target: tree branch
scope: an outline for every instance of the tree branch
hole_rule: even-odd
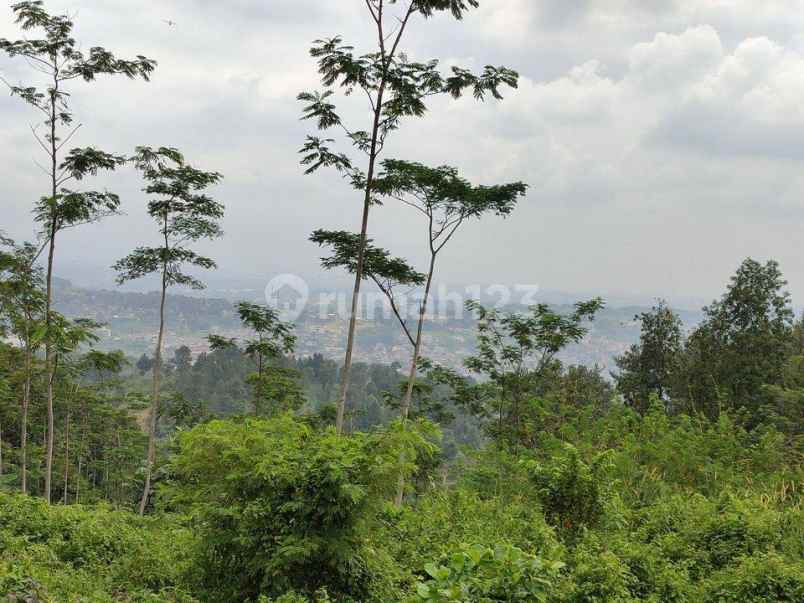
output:
[[[34,137],[49,157],[53,156],[52,155],[51,149],[49,149],[44,143],[36,132],[35,127],[29,123],[29,127]]]
[[[385,287],[373,274],[370,275],[372,279],[381,291],[389,300],[391,308],[412,346],[415,346],[415,341],[405,321],[402,317],[395,302],[391,287]]]
[[[78,124],[65,138],[57,147],[56,150],[59,151],[75,134],[82,126],[82,124]]]

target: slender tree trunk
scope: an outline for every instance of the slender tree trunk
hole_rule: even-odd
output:
[[[58,66],[54,70],[54,83],[50,93],[50,106],[51,112],[50,119],[51,203],[52,203],[49,230],[49,244],[46,279],[46,298],[45,317],[46,331],[45,346],[46,350],[45,361],[47,380],[47,441],[45,483],[45,498],[47,502],[51,503],[51,495],[54,437],[54,391],[55,369],[51,338],[51,310],[53,299],[53,292],[52,288],[55,247],[55,239],[58,228],[57,196],[58,192],[57,173],[57,166],[58,149],[56,135],[56,128],[58,93],[59,87]],[[58,58],[54,55],[52,59],[53,65],[58,65]]]
[[[435,265],[436,258],[436,254],[431,254],[431,258],[423,300],[420,305],[419,318],[412,360],[408,376],[408,380],[406,390],[400,408],[402,420],[406,420],[409,415],[409,411],[417,370],[418,363],[421,353],[423,330],[423,326],[427,310],[429,295],[431,288]]]
[[[400,408],[401,417],[403,422],[403,427],[409,416],[409,411],[416,377],[418,361],[421,353],[421,348],[423,333],[423,328],[435,266],[436,256],[435,252],[431,252],[431,257],[425,289],[424,296],[420,305],[419,316],[412,360],[408,376],[408,380],[406,390]],[[404,476],[401,475],[395,501],[397,506],[401,506],[404,496],[404,491],[405,483]]]
[[[139,507],[139,514],[143,515],[148,501],[151,484],[151,476],[156,454],[156,428],[159,406],[163,339],[164,335],[164,318],[167,282],[167,268],[166,264],[163,268],[160,308],[160,319],[158,335],[154,358],[152,399],[148,422],[149,433],[145,483]]]
[[[75,503],[80,505],[80,483],[85,441],[86,441],[86,403],[84,399],[82,403],[81,429],[80,440],[78,446],[78,452],[77,471],[75,481]]]
[[[0,477],[2,477],[3,473],[3,460],[2,449],[3,445],[2,434],[2,425],[0,422]]]
[[[25,364],[25,381],[23,391],[23,395],[21,413],[21,434],[20,438],[21,472],[21,492],[26,495],[28,491],[27,476],[27,428],[32,376],[32,352],[28,332],[28,328],[26,325]]]
[[[67,506],[68,498],[69,470],[69,427],[70,415],[68,411],[65,418],[65,456],[64,479],[63,500],[63,504]]]
[[[82,467],[82,458],[79,453],[77,466],[77,470],[75,480],[75,504],[80,504],[80,479]]]
[[[346,349],[341,379],[340,392],[336,407],[336,430],[339,435],[343,433],[343,428],[346,400],[348,393],[349,382],[353,356],[357,314],[360,290],[363,278],[365,249],[367,240],[367,232],[371,201],[371,192],[376,164],[379,127],[380,111],[375,111],[369,166],[362,218],[360,240],[350,314]],[[382,103],[382,88],[378,96],[378,108]]]
[[[383,1],[381,0],[376,16],[372,13],[377,25],[378,43],[385,62],[381,80],[374,103],[374,115],[363,209],[360,239],[348,330],[347,344],[341,378],[339,397],[336,404],[336,430],[339,435],[343,432],[344,415],[352,364],[359,296],[364,272],[364,261],[368,224],[377,158],[379,154],[380,130],[385,90],[387,85],[387,69],[394,57],[408,22],[415,9],[415,2],[411,2],[405,17],[401,20],[392,48],[386,53],[386,36],[383,29]]]
[[[254,403],[254,407],[255,415],[260,415],[264,410],[263,406],[264,402],[263,397],[264,388],[263,375],[264,371],[263,364],[263,356],[261,352],[258,352],[258,378],[254,393],[255,398]],[[258,335],[259,345],[261,346],[263,342],[263,337],[261,333]]]
[[[51,488],[54,444],[54,392],[55,370],[54,356],[51,341],[51,309],[53,297],[52,283],[55,248],[56,222],[57,218],[54,214],[51,221],[46,283],[46,304],[45,313],[46,333],[45,346],[46,350],[45,359],[47,386],[47,434],[46,457],[45,486],[45,498],[49,504],[51,500]],[[54,158],[54,180],[53,187],[55,200],[55,155]]]

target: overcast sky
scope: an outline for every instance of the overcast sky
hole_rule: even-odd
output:
[[[441,280],[459,283],[528,283],[554,290],[640,293],[676,297],[718,295],[743,257],[779,260],[798,304],[804,299],[804,13],[801,0],[485,0],[460,24],[445,16],[413,23],[404,46],[410,57],[476,68],[501,63],[521,72],[520,88],[500,102],[438,101],[424,119],[408,122],[387,147],[387,156],[457,166],[470,180],[486,184],[522,179],[531,185],[529,195],[509,220],[489,220],[467,227],[445,253]],[[71,88],[73,104],[82,128],[75,142],[125,154],[141,144],[178,146],[196,166],[223,172],[226,181],[214,193],[227,204],[226,238],[203,248],[220,261],[221,274],[267,280],[280,271],[316,278],[319,250],[305,240],[315,227],[359,229],[360,198],[335,176],[301,174],[297,151],[313,124],[299,121],[298,91],[317,88],[315,65],[306,53],[312,39],[339,34],[363,51],[373,42],[363,0],[62,0],[46,2],[50,10],[75,14],[77,38],[86,46],[103,45],[122,56],[142,53],[159,61],[151,84],[114,79]],[[63,236],[56,272],[80,281],[96,282],[114,260],[153,237],[135,175],[124,174],[103,183],[122,195],[126,214]],[[38,117],[16,99],[0,96],[0,229],[17,238],[31,238],[30,205],[47,190],[33,159],[42,159],[27,125]],[[413,211],[388,205],[372,213],[370,235],[397,254],[422,262],[422,225]],[[0,71],[11,82],[30,81],[26,63],[1,58]],[[357,95],[343,106],[356,129],[369,129]],[[0,19],[0,37],[20,37],[7,7]]]

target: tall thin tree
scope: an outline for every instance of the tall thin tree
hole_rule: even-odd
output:
[[[438,256],[463,224],[472,219],[478,219],[488,214],[505,217],[513,211],[519,198],[526,193],[527,185],[521,182],[489,186],[475,186],[460,176],[456,168],[445,166],[434,168],[413,162],[396,160],[387,160],[382,163],[383,171],[375,182],[375,188],[379,195],[392,197],[422,214],[426,225],[428,253],[429,257],[423,294],[418,310],[418,320],[406,390],[400,406],[402,420],[407,420],[421,352],[423,329]]]
[[[198,170],[186,164],[181,153],[173,148],[138,147],[134,160],[147,183],[144,192],[152,196],[148,203],[148,214],[158,223],[160,244],[152,247],[139,247],[114,265],[120,284],[154,274],[160,275],[161,287],[159,314],[159,326],[152,371],[152,393],[148,419],[148,446],[145,481],[139,508],[140,514],[144,514],[151,487],[152,471],[156,456],[156,427],[159,412],[163,345],[165,329],[165,310],[167,289],[172,286],[186,286],[196,289],[204,289],[204,283],[183,271],[188,267],[211,269],[217,267],[214,261],[191,250],[187,244],[203,239],[214,239],[223,235],[218,221],[223,217],[224,206],[202,191],[220,182],[221,174]]]
[[[4,240],[9,250],[0,251],[0,313],[8,324],[10,333],[18,340],[23,349],[24,361],[24,376],[20,410],[20,490],[25,494],[28,490],[27,452],[28,434],[28,417],[33,379],[34,356],[41,342],[41,317],[45,300],[42,269],[33,262],[37,252],[37,247],[31,244],[15,245],[12,241]]]
[[[451,75],[445,76],[438,71],[438,61],[411,62],[402,50],[401,43],[414,17],[428,18],[439,12],[449,11],[459,21],[467,11],[478,6],[478,0],[365,0],[377,45],[373,52],[357,56],[352,46],[344,45],[340,37],[316,41],[309,52],[317,61],[325,92],[304,92],[298,96],[305,104],[303,119],[315,119],[319,130],[342,129],[353,148],[366,157],[368,166],[365,172],[346,154],[332,151],[333,139],[309,136],[301,150],[308,175],[321,167],[332,167],[342,173],[362,195],[362,216],[346,347],[336,414],[336,430],[342,432],[353,354],[359,295],[363,279],[365,251],[370,210],[376,201],[374,186],[378,159],[386,145],[389,135],[400,127],[404,117],[422,117],[428,108],[426,102],[430,97],[446,94],[458,98],[468,89],[476,99],[483,100],[488,94],[501,99],[500,87],[505,85],[516,87],[519,74],[507,68],[488,66],[478,75],[459,67],[452,67]],[[346,125],[338,113],[332,99],[336,85],[348,96],[356,89],[366,95],[370,126],[368,130],[353,129]]]
[[[113,170],[124,162],[124,157],[109,154],[91,147],[68,150],[64,149],[82,125],[74,122],[67,85],[74,80],[94,81],[98,75],[122,74],[132,79],[139,77],[147,81],[155,67],[155,62],[142,56],[129,60],[118,59],[109,51],[101,47],[91,47],[88,53],[82,52],[72,34],[74,24],[67,15],[49,15],[41,0],[29,0],[11,5],[22,31],[40,30],[42,38],[16,40],[0,39],[0,49],[9,56],[22,58],[45,79],[42,86],[24,84],[16,85],[4,80],[14,94],[44,115],[44,134],[40,134],[37,127],[31,127],[32,134],[47,156],[47,166],[41,166],[47,175],[49,192],[35,205],[34,216],[43,226],[43,248],[47,247],[45,322],[47,334],[52,324],[50,314],[53,298],[53,274],[57,234],[63,229],[98,220],[105,215],[116,212],[120,199],[112,193],[95,191],[81,192],[66,187],[70,181],[82,179],[101,170]],[[45,339],[45,364],[47,384],[48,427],[45,482],[45,498],[50,502],[54,443],[53,400],[54,390],[53,346],[48,334]]]

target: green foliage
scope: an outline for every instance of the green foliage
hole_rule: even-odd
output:
[[[598,299],[576,303],[574,313],[565,316],[558,313],[545,304],[531,306],[529,314],[507,313],[487,309],[475,301],[467,301],[467,309],[476,313],[478,321],[477,353],[465,360],[466,368],[487,380],[479,384],[468,384],[452,371],[437,366],[430,375],[453,388],[455,400],[484,421],[488,432],[500,445],[535,447],[539,429],[535,415],[539,414],[539,395],[550,377],[556,373],[555,356],[567,346],[583,339],[589,330],[585,325],[603,306],[602,300]]]
[[[646,411],[653,394],[661,400],[666,400],[670,393],[674,380],[678,378],[682,349],[682,324],[680,319],[667,305],[662,299],[650,312],[645,312],[634,318],[641,323],[640,341],[615,360],[620,372],[615,377],[619,391],[625,398],[628,404],[641,412]]]
[[[793,338],[793,312],[790,306],[790,296],[777,262],[770,261],[764,265],[750,258],[742,263],[723,296],[704,310],[706,318],[690,336],[684,352],[684,377],[674,393],[681,400],[686,400],[692,411],[701,411],[715,419],[723,408],[747,409],[752,414],[752,425],[759,422],[758,411],[763,402],[763,385],[777,385],[781,382],[786,359],[789,355]]]
[[[415,287],[424,284],[427,275],[418,272],[403,258],[393,257],[389,251],[374,245],[370,238],[362,242],[362,264],[361,269],[362,279],[370,278],[386,297],[404,332],[411,344],[415,346],[415,341],[405,319],[401,314],[395,292],[400,287]],[[353,275],[357,272],[361,246],[361,238],[359,234],[342,231],[329,231],[318,228],[310,237],[311,241],[332,250],[332,255],[320,258],[322,267],[327,270],[341,268]]]
[[[448,166],[430,167],[416,162],[386,159],[382,163],[382,171],[374,182],[374,190],[378,195],[391,197],[412,205],[427,215],[436,217],[431,227],[435,233],[448,235],[463,221],[489,214],[505,217],[513,212],[519,198],[525,194],[528,186],[521,182],[490,186],[475,186],[461,176],[456,168]]]
[[[214,335],[208,337],[212,351],[222,353],[232,351],[249,357],[255,364],[256,372],[248,375],[245,380],[251,387],[253,394],[253,404],[256,415],[271,416],[285,412],[298,410],[305,403],[305,396],[299,380],[300,374],[296,370],[278,365],[284,354],[289,354],[293,352],[296,340],[293,334],[293,325],[280,320],[278,312],[274,309],[266,306],[244,301],[237,304],[237,311],[243,326],[255,333],[256,337],[245,340],[243,351],[238,347],[237,340]]]
[[[424,568],[430,579],[417,585],[417,601],[439,603],[471,601],[481,603],[500,601],[531,603],[547,601],[563,563],[556,561],[547,561],[509,545],[499,545],[493,548],[482,545],[462,546],[439,564],[431,563]]]
[[[557,559],[560,554],[560,547],[551,528],[547,526],[540,509],[519,492],[515,497],[505,498],[489,494],[485,496],[464,487],[447,490],[433,489],[413,499],[409,507],[385,509],[376,539],[383,544],[392,557],[396,570],[394,577],[405,590],[413,592],[423,567],[429,563],[448,557],[466,542],[487,543],[507,543],[524,550],[538,549],[546,558]]]
[[[392,289],[394,285],[420,285],[424,283],[425,275],[415,271],[404,259],[391,256],[387,250],[372,245],[372,240],[367,239],[364,246],[363,270],[364,278],[371,278],[378,286],[384,292]],[[321,259],[321,266],[328,270],[336,268],[342,268],[353,274],[357,269],[357,258],[361,235],[344,231],[330,231],[319,229],[310,236],[310,240],[320,246],[332,248],[332,255]]]
[[[255,393],[253,402],[256,414],[268,417],[300,409],[306,401],[304,391],[299,381],[300,373],[294,369],[272,366],[263,367],[263,374],[255,373],[248,376],[246,381],[252,388]]]
[[[301,92],[297,99],[304,103],[303,118],[314,120],[319,130],[325,131],[335,127],[343,127],[352,145],[357,149],[375,156],[389,134],[398,129],[404,117],[422,117],[426,111],[426,99],[436,95],[448,95],[459,99],[468,89],[476,100],[483,100],[489,94],[498,100],[502,98],[500,90],[503,86],[516,87],[518,83],[518,73],[504,67],[486,66],[481,74],[473,74],[464,68],[452,67],[450,76],[443,76],[438,69],[438,61],[413,62],[397,51],[410,17],[417,12],[427,13],[433,11],[421,3],[412,3],[402,26],[388,43],[384,39],[378,52],[356,56],[353,47],[344,44],[340,37],[317,40],[309,53],[317,61],[322,83],[327,90],[323,92]],[[367,182],[366,175],[355,167],[347,155],[329,150],[332,140],[309,136],[301,151],[304,155],[302,163],[308,167],[306,173],[311,173],[322,167],[332,167],[346,174],[356,188],[365,189]],[[376,114],[376,133],[349,129],[338,113],[332,97],[336,86],[345,89],[347,96],[356,88],[362,89],[372,101],[372,112]],[[383,14],[372,13],[381,32]]]
[[[600,453],[588,464],[581,459],[578,450],[568,444],[563,451],[551,456],[548,463],[536,461],[526,461],[525,465],[534,483],[546,517],[559,531],[573,534],[584,527],[594,527],[599,521],[603,513],[603,502],[605,494],[606,471],[610,466],[610,454],[606,452]]]
[[[42,314],[44,306],[43,273],[42,268],[36,265],[37,248],[29,243],[18,245],[11,240],[0,237],[3,246],[0,250],[0,332],[9,333],[19,339],[23,346],[31,347],[33,334],[38,328],[36,322]]]
[[[797,488],[802,479],[800,463],[778,432],[750,433],[723,415],[718,424],[671,415],[658,403],[644,417],[629,408],[564,409],[539,449],[523,452],[491,446],[449,467],[452,477],[422,485],[401,509],[384,502],[394,494],[400,474],[408,476],[436,453],[437,434],[426,424],[413,422],[341,438],[291,417],[210,422],[179,434],[176,453],[160,497],[163,508],[186,511],[190,524],[166,512],[148,520],[102,507],[50,507],[31,498],[0,496],[0,574],[7,591],[37,593],[41,600],[71,600],[77,592],[88,601],[111,601],[109,593],[124,594],[131,600],[272,601],[301,602],[470,601],[631,602],[799,601],[801,596],[804,522]]]
[[[388,493],[400,471],[400,453],[413,464],[416,459],[415,451],[430,447],[414,429],[339,437],[332,431],[316,432],[287,415],[271,420],[246,419],[242,422],[213,421],[179,436],[179,448],[172,465],[176,482],[169,491],[173,505],[185,505],[201,521],[197,563],[202,575],[201,588],[212,600],[242,600],[262,595],[277,596],[294,589],[310,594],[324,586],[339,596],[364,597],[373,581],[375,560],[362,531],[376,511],[377,497]]]
[[[156,66],[155,62],[140,55],[130,60],[120,59],[105,48],[93,45],[88,52],[80,51],[81,46],[72,35],[74,24],[68,15],[50,15],[40,0],[31,0],[12,4],[16,23],[26,32],[40,32],[43,38],[27,37],[17,40],[0,39],[0,50],[12,58],[23,58],[34,70],[45,77],[42,86],[8,84],[12,93],[44,115],[45,134],[41,137],[34,129],[34,135],[51,162],[52,168],[48,173],[50,194],[40,199],[34,206],[34,219],[43,224],[44,238],[52,244],[52,240],[59,231],[65,228],[95,221],[107,215],[117,213],[120,203],[117,195],[104,191],[75,191],[64,186],[72,180],[79,181],[100,171],[112,171],[126,162],[125,158],[90,147],[65,150],[64,157],[60,158],[60,150],[75,134],[79,127],[74,127],[64,135],[60,130],[72,127],[74,117],[70,108],[70,93],[63,88],[73,80],[80,79],[90,82],[102,75],[124,75],[130,79],[141,78],[147,81]]]
[[[804,600],[804,569],[800,561],[791,563],[772,553],[742,558],[739,564],[716,574],[707,587],[703,601],[707,603],[758,603],[771,601],[786,602],[794,602]]]
[[[199,255],[187,247],[186,243],[206,239],[213,239],[223,235],[218,222],[223,216],[223,205],[217,202],[202,191],[216,184],[221,180],[221,175],[215,172],[204,172],[186,164],[180,152],[172,148],[138,147],[133,161],[147,182],[144,192],[153,196],[148,204],[148,212],[158,225],[161,242],[159,247],[139,247],[115,264],[119,283],[135,280],[154,273],[160,273],[164,286],[182,285],[197,289],[203,288],[201,281],[183,271],[183,266],[188,265],[204,269],[215,268],[214,260]]]
[[[571,569],[572,573],[571,586],[565,588],[567,593],[561,598],[570,603],[629,603],[637,601],[631,596],[630,588],[633,584],[634,580],[626,564],[610,551],[603,550],[581,546],[573,554]]]
[[[185,552],[193,536],[174,519],[166,516],[151,520],[140,519],[128,513],[115,511],[105,507],[87,508],[77,506],[53,508],[40,499],[0,494],[0,594],[36,595],[43,601],[68,601],[81,600],[112,603],[124,594],[128,601],[146,601],[153,600],[187,602],[192,600],[182,586],[183,573],[189,565]]]

